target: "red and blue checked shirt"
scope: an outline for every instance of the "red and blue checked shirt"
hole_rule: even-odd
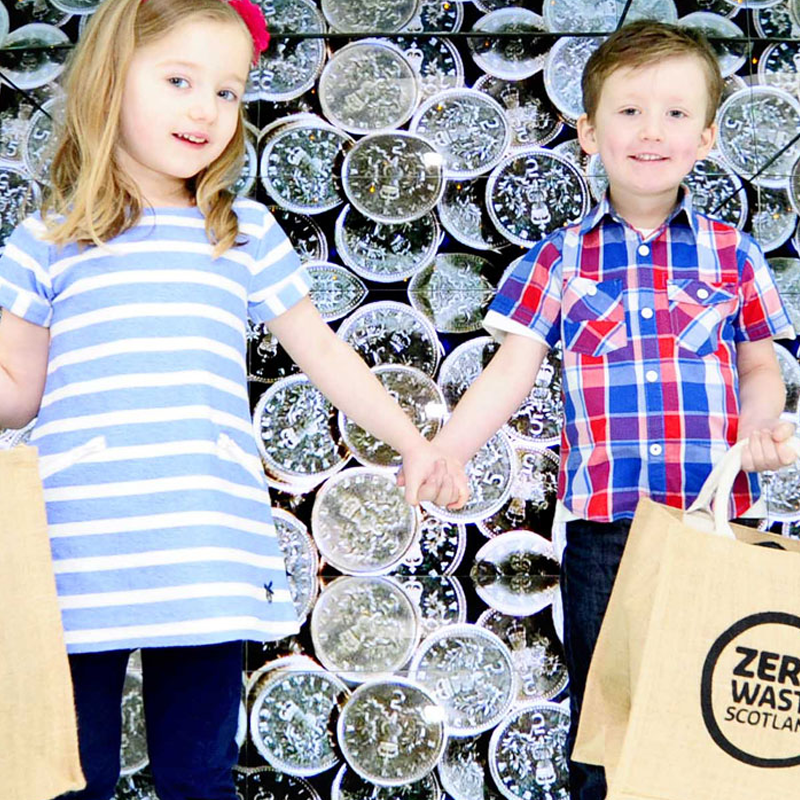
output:
[[[484,323],[490,331],[526,332],[552,346],[562,341],[564,407],[558,497],[568,511],[582,518],[603,522],[631,516],[642,495],[669,506],[685,508],[694,500],[714,463],[737,439],[739,409],[736,343],[794,334],[763,253],[750,236],[718,221],[694,213],[688,191],[668,220],[645,239],[617,215],[607,198],[579,223],[557,231],[535,245],[500,287]],[[734,514],[740,515],[758,498],[758,476],[740,474],[734,487]]]

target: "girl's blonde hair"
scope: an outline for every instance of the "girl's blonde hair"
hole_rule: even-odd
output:
[[[67,97],[66,112],[60,142],[51,166],[51,186],[41,210],[49,228],[48,239],[59,246],[74,242],[99,245],[112,239],[135,224],[140,217],[145,201],[135,184],[120,167],[116,155],[123,90],[129,65],[135,49],[163,37],[175,27],[193,17],[236,23],[250,36],[241,16],[223,0],[105,0],[95,13],[71,59],[66,83]],[[242,163],[245,151],[243,111],[240,110],[238,123],[231,142],[221,155],[199,174],[186,182],[203,217],[208,238],[214,245],[215,257],[235,244],[239,232],[237,216],[232,208],[234,197],[228,189]],[[55,221],[48,212],[53,212],[61,218]]]

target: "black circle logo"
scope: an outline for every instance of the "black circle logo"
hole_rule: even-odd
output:
[[[745,617],[732,625],[714,642],[704,662],[701,683],[701,707],[705,725],[714,742],[725,752],[736,759],[748,765],[764,768],[794,767],[800,765],[800,753],[791,757],[771,758],[751,753],[731,741],[722,730],[715,711],[712,694],[716,670],[720,657],[725,649],[736,639],[752,629],[762,625],[786,625],[800,630],[800,617],[785,612],[762,612]],[[750,674],[745,671],[739,674]]]

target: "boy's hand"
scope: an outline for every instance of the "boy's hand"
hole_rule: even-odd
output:
[[[469,497],[468,483],[462,465],[454,459],[444,455],[431,444],[423,450],[405,455],[402,468],[397,476],[397,485],[405,488],[405,497],[408,504],[415,505],[422,501],[430,501],[438,505],[454,509],[462,507]]]
[[[748,436],[749,442],[742,452],[742,470],[750,472],[762,472],[768,470],[776,470],[797,460],[798,454],[794,447],[788,443],[796,431],[794,423],[784,420],[771,420],[753,428],[748,435],[747,431],[740,431],[740,439]]]

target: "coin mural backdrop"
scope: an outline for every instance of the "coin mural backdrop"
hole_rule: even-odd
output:
[[[582,111],[580,71],[606,32],[626,20],[649,17],[700,28],[710,37],[726,79],[717,146],[687,179],[698,209],[752,233],[766,251],[796,329],[800,330],[800,0],[546,0],[260,0],[273,42],[251,71],[246,94],[248,153],[231,187],[270,206],[313,275],[312,299],[331,326],[356,349],[422,432],[431,438],[498,348],[481,329],[481,318],[507,268],[545,234],[582,216],[606,189],[604,166],[580,151],[573,125]],[[252,324],[247,337],[253,428],[269,486],[302,633],[285,641],[248,644],[243,674],[236,786],[241,800],[448,800],[564,800],[568,795],[565,741],[569,718],[558,584],[561,539],[552,535],[561,411],[560,350],[551,351],[531,392],[506,425],[468,464],[472,500],[455,514],[430,504],[410,510],[394,483],[398,455],[335,410],[303,376],[266,329]],[[97,0],[0,0],[0,249],[15,225],[40,201],[64,104],[60,81],[67,56],[96,8]],[[140,668],[133,658],[125,686],[122,765],[117,800],[156,800],[144,748]],[[764,477],[769,516],[761,525],[796,538],[800,524],[800,472],[794,466]],[[800,380],[796,340],[775,343],[788,390],[786,415],[797,418]],[[26,441],[27,430],[0,430],[0,448]]]

